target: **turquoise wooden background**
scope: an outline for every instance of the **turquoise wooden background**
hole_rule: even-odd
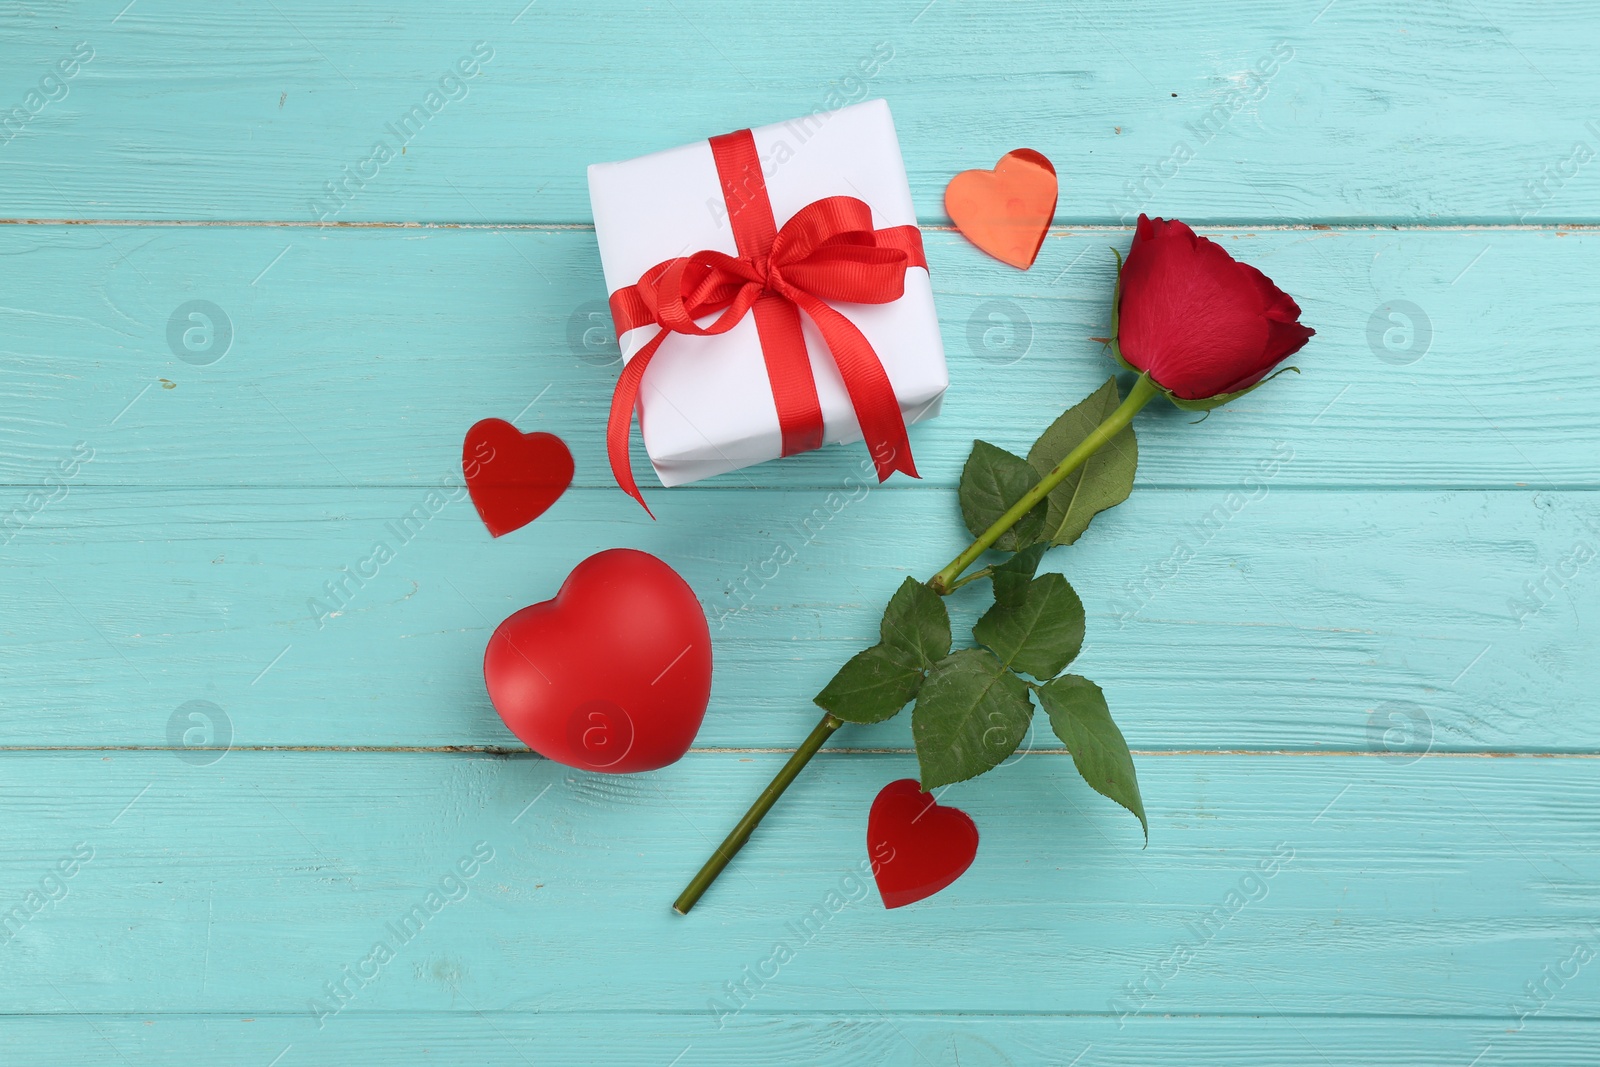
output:
[[[1600,361],[1600,108],[1593,54],[1600,16],[1587,0],[1314,0],[1310,3],[644,2],[30,2],[0,4],[0,175],[0,670],[0,912],[13,915],[0,939],[0,1059],[7,1063],[440,1064],[1333,1064],[1600,1064],[1600,723],[1593,621],[1600,604]],[[951,486],[975,435],[1017,449],[1110,370],[1092,337],[1105,328],[1114,260],[1138,208],[1184,218],[1281,282],[1319,332],[1290,376],[1197,424],[1168,408],[1142,416],[1139,489],[1051,563],[1072,576],[1091,614],[1083,671],[1102,682],[1136,754],[1152,835],[1081,784],[1047,729],[1013,766],[946,794],[982,827],[977,864],[943,895],[891,914],[857,890],[867,804],[883,782],[915,773],[906,719],[841,734],[691,918],[667,905],[816,715],[807,698],[874,629],[876,608],[905,574],[928,575],[963,543]],[[599,447],[614,350],[591,327],[602,296],[583,166],[871,95],[891,100],[927,237],[953,382],[943,417],[912,431],[923,482],[897,481],[808,526],[814,509],[859,469],[860,449],[833,449],[673,491],[653,490],[654,525],[609,483]],[[477,664],[491,628],[600,546],[647,548],[678,566],[718,621],[715,696],[695,751],[674,767],[639,777],[583,776],[526,754],[488,707]],[[456,482],[463,431],[488,415],[562,434],[578,456],[576,487],[532,527],[493,543],[459,495],[323,626],[307,604],[432,488]],[[1027,144],[1054,158],[1064,184],[1056,227],[1027,274],[988,261],[949,229],[941,194],[949,175]],[[494,856],[421,933],[320,1025],[311,1006],[480,841]],[[477,48],[493,53],[390,162],[370,165],[372,143]],[[168,323],[204,300],[225,332],[172,339]],[[347,168],[368,175],[346,204],[326,197]]]

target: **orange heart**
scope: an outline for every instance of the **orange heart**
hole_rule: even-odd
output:
[[[993,170],[967,170],[952,178],[945,193],[945,209],[964,236],[984,252],[1019,269],[1028,269],[1033,263],[1054,216],[1058,189],[1057,174],[1047,157],[1032,149],[1016,149],[1003,156]]]

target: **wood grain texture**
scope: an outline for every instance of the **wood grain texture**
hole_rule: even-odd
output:
[[[25,410],[0,433],[0,482],[37,486],[79,441],[95,452],[74,483],[147,486],[438,485],[459,475],[462,437],[475,420],[493,415],[561,435],[574,449],[577,485],[613,486],[600,432],[616,376],[614,339],[591,351],[583,340],[610,337],[592,231],[307,231],[263,228],[0,227],[0,258],[10,265],[0,319],[6,337],[0,391]],[[1238,487],[1261,458],[1287,442],[1295,456],[1275,480],[1285,485],[1592,488],[1600,484],[1600,364],[1588,357],[1591,309],[1600,303],[1600,233],[1540,231],[1239,231],[1220,234],[1230,251],[1263,269],[1299,298],[1318,334],[1295,360],[1304,373],[1283,378],[1195,424],[1195,417],[1162,404],[1140,418],[1140,485]],[[1127,247],[1124,232],[1056,233],[1027,274],[989,260],[951,232],[927,235],[952,384],[942,414],[910,431],[924,485],[953,486],[975,436],[1024,454],[1036,433],[1115,370],[1095,338],[1107,330],[1114,246]],[[725,475],[704,485],[835,490],[862,475],[863,447],[834,447]],[[228,352],[200,367],[179,357],[185,327],[201,349],[222,342],[184,312],[170,341],[174,315],[195,300],[211,301],[232,326]],[[1396,298],[1412,302],[1431,325],[1409,335],[1413,348],[1392,353],[1370,335],[1375,310]],[[648,485],[654,483],[635,434],[634,466]],[[646,489],[665,518],[675,496]],[[619,492],[612,514],[630,514]]]
[[[1577,142],[1600,148],[1590,46],[1600,28],[1594,5],[1578,0],[1528,5],[1509,0],[1396,5],[1378,0],[1235,3],[1214,11],[1176,0],[1131,4],[848,2],[748,6],[735,0],[607,3],[602,22],[591,5],[560,0],[479,5],[323,4],[307,0],[174,7],[110,0],[78,6],[18,5],[0,29],[9,72],[0,106],[12,107],[82,41],[95,57],[0,150],[7,171],[7,215],[35,218],[319,219],[327,182],[351,182],[339,220],[587,221],[584,167],[877,95],[892,101],[916,200],[927,218],[942,217],[942,187],[955,170],[990,165],[1007,150],[1032,146],[1056,160],[1064,177],[1063,220],[1118,222],[1147,202],[1193,221],[1600,222],[1600,185],[1573,154]],[[443,95],[390,163],[371,164],[378,141],[397,151],[402,139],[389,131],[481,41],[494,55],[451,101]]]
[[[1600,1065],[1599,666],[1583,622],[1600,608],[1600,381],[1593,350],[1600,212],[1592,45],[1600,14],[1587,2],[1098,2],[738,4],[735,0],[198,4],[104,1],[0,8],[0,873],[0,1063],[912,1065],[934,1066]],[[1291,375],[1198,423],[1169,409],[1142,415],[1138,491],[1046,563],[1071,577],[1090,612],[1081,670],[1102,684],[1134,749],[1152,833],[1083,784],[1043,722],[1013,765],[943,795],[975,817],[983,839],[973,870],[935,899],[886,913],[861,875],[867,805],[884,782],[916,773],[906,719],[846,731],[799,781],[692,917],[667,904],[816,716],[808,697],[873,632],[881,602],[906,574],[931,574],[964,543],[952,488],[974,437],[1020,452],[1062,408],[1101,384],[1113,256],[1139,209],[1187,219],[1284,285],[1319,332]],[[832,448],[650,496],[655,524],[611,486],[599,441],[615,370],[583,167],[875,95],[890,99],[925,234],[953,384],[942,416],[911,431],[922,482],[864,483],[860,447]],[[652,550],[683,572],[713,618],[718,674],[699,749],[669,769],[626,778],[577,774],[521,751],[487,705],[478,663],[490,629],[509,611],[548,596],[578,559],[613,544]],[[948,229],[941,198],[948,176],[1026,144],[1051,156],[1063,180],[1057,224],[1026,274],[988,260]],[[462,434],[489,415],[560,434],[577,455],[576,487],[530,528],[492,542],[457,490]],[[325,590],[383,540],[398,553],[334,606]],[[494,858],[448,882],[479,841]],[[981,596],[951,603],[962,638]],[[404,152],[373,166],[379,139]],[[395,955],[368,973],[378,939]]]
[[[259,1067],[281,1055],[281,1064],[374,1060],[397,1064],[480,1064],[486,1067],[586,1067],[593,1064],[687,1064],[744,1067],[803,1063],[831,1067],[879,1064],[889,1067],[1065,1067],[1077,1055],[1081,1066],[1138,1067],[1170,1062],[1206,1067],[1301,1067],[1308,1063],[1360,1064],[1364,1067],[1460,1067],[1474,1059],[1507,1067],[1588,1067],[1600,1061],[1589,1022],[1541,1016],[1518,1030],[1499,1019],[1440,1019],[1405,1017],[1166,1017],[1130,1019],[1122,1026],[1102,1017],[878,1012],[863,1006],[859,1011],[788,1015],[748,1011],[716,1030],[698,1014],[532,1013],[363,1013],[353,1008],[320,1032],[299,1017],[153,1014],[20,1016],[5,1021],[11,1048],[76,1063],[113,1061],[157,1067],[192,1058],[217,1067]]]
[[[1064,756],[1030,756],[988,778],[949,789],[943,798],[970,812],[984,835],[973,869],[933,901],[886,913],[860,878],[867,803],[884,782],[913,772],[912,756],[823,757],[794,788],[693,916],[675,916],[667,904],[731,820],[730,799],[751,794],[777,767],[779,755],[697,754],[659,773],[611,778],[573,773],[539,759],[438,754],[233,753],[210,767],[192,767],[166,753],[8,754],[1,793],[12,838],[6,911],[79,843],[93,854],[65,884],[66,894],[17,927],[5,948],[8,1011],[302,1013],[314,1031],[312,998],[330,998],[323,983],[347,981],[350,1010],[701,1013],[710,1032],[730,982],[745,981],[751,1011],[1044,1013],[1074,1015],[1393,1014],[1492,1017],[1511,1027],[1525,986],[1600,937],[1599,858],[1592,846],[1600,759],[1433,757],[1410,763],[1338,757],[1162,756],[1141,761],[1152,845],[1125,812],[1089,791]],[[392,930],[476,845],[490,857],[402,939]],[[1545,1008],[1556,1018],[1596,1018],[1600,993],[1580,961]],[[386,938],[395,957],[376,968],[359,964]],[[762,965],[785,942],[792,958]]]
[[[236,745],[520,746],[495,716],[482,685],[481,658],[493,625],[522,606],[550,597],[575,563],[601,546],[632,546],[660,555],[683,574],[706,607],[717,652],[712,702],[698,745],[793,748],[820,715],[809,700],[850,655],[874,641],[881,607],[905,575],[931,575],[966,543],[952,490],[863,490],[834,510],[814,493],[677,488],[656,524],[615,490],[573,490],[531,527],[492,542],[462,494],[402,542],[399,523],[423,497],[419,489],[133,490],[80,487],[42,511],[2,549],[9,595],[0,604],[0,667],[7,681],[0,745],[171,745],[167,722],[187,700],[205,699],[224,709]],[[1600,751],[1600,728],[1591,711],[1596,668],[1580,620],[1600,608],[1599,563],[1569,564],[1574,545],[1597,543],[1600,505],[1590,493],[1325,491],[1283,488],[1266,479],[1258,492],[1142,489],[1044,562],[1070,576],[1090,612],[1086,647],[1074,669],[1100,681],[1136,749]],[[909,747],[909,715],[875,727],[850,727],[834,743],[849,747]],[[988,591],[979,587],[950,599],[957,636],[964,641]],[[381,542],[395,553],[370,579],[350,580]],[[1032,744],[1058,747],[1042,717]]]

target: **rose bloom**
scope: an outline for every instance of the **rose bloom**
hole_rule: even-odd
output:
[[[1281,361],[1301,348],[1315,332],[1297,321],[1301,312],[1296,302],[1256,268],[1233,259],[1219,244],[1198,235],[1181,221],[1141,216],[1122,272],[1117,338],[1122,359],[1135,369],[1149,373],[1154,383],[1181,400],[1202,400],[1245,390],[1261,381]]]

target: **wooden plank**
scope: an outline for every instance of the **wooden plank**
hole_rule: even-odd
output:
[[[753,5],[716,0],[569,5],[162,5],[20,6],[1,21],[0,568],[0,821],[0,996],[6,1062],[295,1063],[1022,1064],[1600,1064],[1600,858],[1593,849],[1600,778],[1595,659],[1580,627],[1597,603],[1600,414],[1592,353],[1600,120],[1593,103],[1593,4],[1265,4]],[[883,782],[915,773],[906,719],[845,733],[810,769],[691,918],[666,905],[815,716],[805,698],[873,631],[881,600],[904,574],[927,575],[964,542],[950,492],[974,436],[1020,451],[1060,409],[1101,382],[1111,258],[1141,208],[1198,222],[1296,294],[1319,335],[1290,377],[1202,423],[1166,410],[1142,417],[1140,492],[1049,563],[1072,576],[1092,616],[1080,670],[1104,683],[1134,748],[1153,836],[1083,784],[1046,729],[1010,767],[942,795],[977,819],[984,841],[971,872],[931,902],[881,912],[862,872],[866,807]],[[944,416],[912,433],[925,481],[865,486],[859,447],[827,450],[671,492],[652,490],[653,524],[610,486],[598,434],[613,378],[583,166],[879,94],[891,100],[927,238],[954,384]],[[581,555],[617,543],[653,550],[681,569],[716,620],[718,683],[698,752],[650,776],[579,775],[507,747],[476,667],[493,622],[552,589]],[[456,490],[414,537],[392,526],[457,479],[462,432],[489,414],[562,434],[578,454],[577,487],[532,528],[492,543]],[[1063,175],[1058,225],[1025,275],[986,260],[946,227],[941,193],[951,174],[1025,143],[1051,154]],[[319,623],[312,599],[393,536],[401,551]],[[233,747],[213,754],[184,747],[201,722]],[[192,303],[228,326],[226,346],[207,342]],[[380,137],[405,150],[358,179]]]
[[[461,492],[429,518],[419,489],[137,490],[79,487],[37,514],[3,549],[9,593],[0,603],[0,667],[6,679],[0,745],[177,745],[169,723],[191,699],[214,703],[235,745],[519,746],[488,706],[479,663],[493,625],[523,605],[550,597],[577,560],[605,546],[653,551],[684,573],[712,619],[717,673],[700,746],[793,747],[819,716],[809,699],[853,652],[875,641],[880,608],[905,575],[932,575],[967,542],[950,492],[879,490],[819,511],[817,494],[679,489],[656,525],[613,490],[574,490],[532,526],[492,542]],[[1590,712],[1598,669],[1579,623],[1600,606],[1593,559],[1600,504],[1594,493],[1314,491],[1266,484],[1258,496],[1144,488],[1045,563],[1070,575],[1091,614],[1086,649],[1074,668],[1102,683],[1136,749],[1600,751],[1600,724]],[[909,747],[909,715],[874,727],[849,727],[837,743],[857,747]],[[956,636],[964,642],[986,589],[951,597]],[[1042,719],[1033,745],[1058,745]],[[381,542],[395,558],[369,567]],[[418,505],[426,523],[398,525]]]
[[[1145,204],[1202,221],[1600,221],[1600,186],[1583,167],[1599,146],[1590,46],[1600,28],[1594,5],[1575,0],[1529,6],[1510,0],[1405,7],[1369,0],[1237,4],[1219,12],[1174,0],[1127,5],[901,3],[867,8],[844,0],[775,8],[718,0],[659,5],[640,0],[609,5],[603,29],[587,4],[498,5],[492,12],[419,4],[328,7],[310,0],[179,9],[112,0],[68,9],[20,7],[0,29],[9,70],[0,104],[15,116],[2,150],[7,174],[4,215],[31,218],[582,221],[589,217],[583,167],[878,95],[892,103],[917,202],[928,219],[942,218],[942,189],[955,170],[991,165],[1005,150],[1029,144],[1056,159],[1065,180],[1060,217],[1076,222],[1118,222]],[[81,45],[93,53],[69,80],[53,79]],[[344,188],[345,204],[333,212],[330,183]]]
[[[1519,1029],[1508,1019],[1438,1019],[1363,1017],[1150,1018],[1128,1020],[1121,1028],[1107,1018],[1004,1015],[838,1012],[824,1017],[747,1012],[717,1028],[698,1015],[525,1012],[365,1013],[353,1008],[320,1032],[302,1018],[277,1016],[91,1015],[15,1016],[6,1021],[8,1045],[20,1059],[164,1065],[189,1059],[220,1067],[261,1067],[280,1055],[279,1067],[369,1059],[385,1062],[460,1064],[509,1067],[609,1064],[669,1064],[679,1056],[679,1067],[816,1064],[822,1067],[852,1067],[866,1063],[891,1067],[1011,1067],[1026,1064],[1065,1066],[1080,1054],[1079,1067],[1301,1067],[1308,1063],[1362,1064],[1371,1067],[1460,1067],[1473,1059],[1506,1067],[1586,1067],[1600,1062],[1590,1021],[1538,1017]]]
[[[347,982],[348,1004],[363,1011],[700,1013],[709,1025],[737,981],[759,1011],[1223,1015],[1411,1014],[1500,1018],[1508,1029],[1527,987],[1559,969],[1564,981],[1539,1000],[1553,1018],[1597,1020],[1600,994],[1574,949],[1600,939],[1600,857],[1592,848],[1600,759],[1435,757],[1408,764],[1346,757],[1170,756],[1146,758],[1139,767],[1152,829],[1147,850],[1131,817],[1087,789],[1064,756],[1036,756],[942,797],[970,812],[984,835],[973,869],[932,902],[884,913],[859,878],[867,804],[881,784],[913,770],[909,756],[826,755],[809,771],[694,914],[679,918],[666,905],[781,756],[702,754],[654,775],[611,778],[569,773],[544,761],[460,754],[234,753],[206,768],[159,753],[8,753],[0,794],[10,841],[4,915],[48,889],[60,899],[12,921],[3,981],[10,1012],[302,1014],[309,1024],[328,983]],[[76,850],[82,861],[59,885],[45,877]],[[416,904],[427,910],[399,935],[391,930]],[[476,848],[480,863],[447,880]]]
[[[459,472],[462,434],[478,419],[494,415],[562,435],[575,450],[578,485],[613,485],[602,449],[604,417],[617,373],[609,350],[586,351],[584,330],[607,336],[593,234],[581,231],[310,231],[261,228],[96,228],[0,226],[0,251],[13,265],[1,314],[0,392],[29,402],[0,432],[0,482],[39,486],[80,443],[94,452],[74,484],[151,485],[439,485]],[[1302,368],[1201,422],[1164,404],[1140,418],[1142,485],[1238,487],[1275,448],[1294,452],[1275,479],[1286,486],[1600,487],[1600,366],[1589,356],[1592,310],[1600,300],[1597,232],[1364,231],[1223,233],[1230,250],[1267,271],[1305,304],[1305,319],[1321,332],[1295,361]],[[1106,331],[1117,232],[1061,233],[1027,275],[985,258],[952,232],[928,235],[952,383],[943,415],[910,431],[924,485],[953,485],[975,436],[1021,451],[1062,409],[1097,387],[1114,368],[1094,338]],[[837,447],[721,476],[711,486],[835,489],[862,475],[863,448]],[[1431,324],[1409,333],[1374,311],[1395,299],[1409,300]],[[189,317],[190,301],[208,301],[232,328],[226,353],[213,360],[224,335]],[[675,495],[651,495],[669,516]],[[653,482],[637,444],[634,465]]]

